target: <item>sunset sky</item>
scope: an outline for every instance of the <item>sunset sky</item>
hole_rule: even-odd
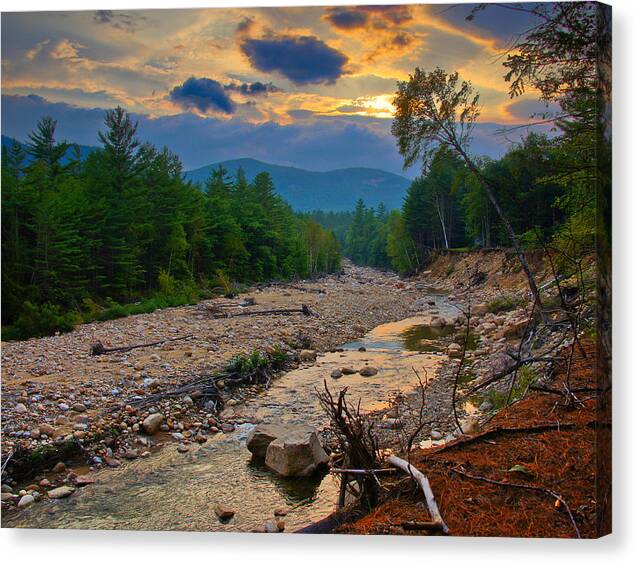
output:
[[[188,169],[228,158],[248,157],[320,170],[351,166],[372,166],[400,173],[402,164],[389,131],[396,82],[407,78],[416,66],[429,70],[439,66],[471,81],[481,95],[482,113],[473,150],[478,153],[501,154],[507,139],[494,133],[500,126],[527,122],[529,115],[543,109],[533,92],[511,101],[503,78],[502,55],[514,36],[534,23],[520,12],[494,7],[478,14],[474,22],[465,21],[472,5],[433,5],[171,10],[2,13],[2,133],[22,140],[44,113],[58,119],[60,136],[82,144],[95,145],[105,108],[121,105],[138,115],[141,137],[176,151]]]

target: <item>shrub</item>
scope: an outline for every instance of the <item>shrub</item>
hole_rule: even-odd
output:
[[[506,311],[510,311],[515,309],[521,305],[521,300],[514,298],[510,296],[503,296],[498,298],[497,298],[487,304],[487,310],[491,313],[498,313]]]

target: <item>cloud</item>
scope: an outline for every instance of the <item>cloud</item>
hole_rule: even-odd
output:
[[[255,24],[254,18],[245,16],[238,24],[236,29],[237,33],[242,34],[247,34],[254,28]]]
[[[292,165],[313,170],[330,170],[347,167],[372,167],[402,174],[402,160],[396,149],[395,140],[390,132],[391,120],[364,116],[312,116],[306,110],[291,110],[287,113],[301,121],[287,125],[270,122],[255,124],[237,118],[225,119],[189,113],[153,118],[143,114],[132,114],[139,123],[138,135],[142,141],[148,141],[158,146],[166,146],[180,156],[187,170],[223,160],[244,157],[249,157],[277,164]],[[23,96],[2,94],[3,133],[23,141],[34,128],[39,118],[48,114],[58,121],[58,137],[86,145],[98,145],[97,132],[104,128],[104,110],[99,108],[82,108],[64,103],[52,103],[39,96]],[[523,131],[510,133],[505,136],[497,134],[503,125],[486,123],[477,125],[471,148],[473,154],[500,157],[511,142],[518,141]],[[419,172],[416,167],[405,174],[412,176]]]
[[[182,85],[174,87],[169,94],[169,99],[185,109],[196,109],[203,113],[207,113],[210,111],[220,111],[226,114],[232,114],[236,111],[236,106],[226,92],[223,86],[217,81],[207,78],[201,78],[189,77]]]
[[[375,6],[370,6],[336,7],[327,8],[324,18],[331,23],[333,27],[341,30],[348,31],[369,27],[379,29],[398,27],[410,22],[413,18],[411,11],[411,7],[407,5],[381,5]]]
[[[48,45],[51,41],[47,39],[37,43],[34,47],[28,50],[25,54],[25,58],[30,61],[34,60],[42,51],[46,45]]]
[[[85,46],[76,41],[72,41],[67,39],[64,39],[59,42],[56,45],[50,52],[50,57],[54,59],[70,60],[74,59],[76,60],[80,58],[79,54],[79,50],[86,47]]]
[[[104,25],[108,25],[117,29],[130,32],[134,32],[141,23],[146,20],[146,17],[138,13],[130,12],[115,12],[111,10],[97,10],[93,16],[93,21],[98,24]]]
[[[347,56],[313,36],[295,36],[284,35],[280,36],[272,36],[261,39],[244,39],[240,46],[242,51],[249,59],[253,67],[263,72],[276,72],[282,75],[297,85],[316,83],[333,83],[346,72],[344,68],[348,60]]]
[[[282,90],[271,83],[264,83],[257,81],[250,83],[246,82],[237,84],[238,83],[231,83],[224,86],[225,89],[231,91],[235,91],[247,96],[254,96],[265,95],[269,93],[279,92]]]
[[[335,28],[346,30],[358,29],[364,27],[368,22],[368,15],[364,12],[354,9],[330,8],[324,18],[329,21]]]

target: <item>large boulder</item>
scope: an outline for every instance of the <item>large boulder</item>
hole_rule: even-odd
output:
[[[280,437],[285,435],[287,431],[287,426],[276,424],[259,424],[250,431],[247,436],[246,446],[251,453],[256,457],[261,458],[265,458],[268,447],[270,443]]]
[[[265,463],[270,470],[284,477],[301,477],[310,475],[321,465],[326,464],[329,459],[320,442],[317,432],[312,427],[302,426],[286,426],[286,433],[272,441],[267,448]]]

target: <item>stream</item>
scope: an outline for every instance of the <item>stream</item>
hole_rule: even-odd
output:
[[[272,474],[260,464],[252,461],[244,442],[253,424],[237,425],[235,432],[213,436],[203,445],[192,444],[186,453],[178,452],[176,443],[167,443],[151,456],[128,462],[118,469],[95,471],[96,484],[77,491],[68,498],[38,503],[22,510],[3,512],[3,527],[212,531],[245,532],[263,526],[277,508],[287,508],[286,531],[292,531],[325,517],[334,510],[338,491],[337,478],[328,474],[310,479],[282,479]],[[350,401],[361,401],[361,409],[369,411],[385,408],[396,394],[413,390],[418,385],[413,369],[427,369],[430,377],[441,360],[440,352],[445,346],[438,339],[451,335],[453,328],[434,330],[426,326],[427,317],[412,317],[398,322],[380,325],[359,340],[345,344],[337,351],[319,355],[316,362],[291,371],[276,379],[268,390],[233,407],[237,416],[265,422],[305,423],[322,429],[328,422],[316,399],[315,388],[322,387],[324,378],[333,392],[347,386]],[[336,380],[329,377],[332,371],[342,367],[360,369],[368,364],[380,370],[374,377],[364,377],[357,373]],[[229,522],[221,523],[213,512],[216,502],[235,509],[236,514]],[[457,314],[443,296],[432,296],[442,316]]]

